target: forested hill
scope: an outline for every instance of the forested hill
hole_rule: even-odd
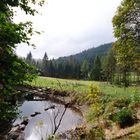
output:
[[[106,57],[108,53],[112,46],[112,43],[108,43],[95,48],[91,48],[80,53],[74,54],[76,55],[72,55],[65,57],[61,57],[57,59],[55,59],[49,60],[46,52],[42,60],[36,60],[32,58],[32,56],[31,52],[27,55],[27,59],[26,57],[25,60],[28,64],[34,65],[40,72],[40,75],[45,76],[52,77],[67,78],[72,79],[70,78],[77,79],[85,79],[89,78],[89,75],[93,69],[94,62],[97,61],[99,64],[100,69],[97,71],[100,71],[104,63],[104,60],[108,61],[107,58],[109,57]],[[102,75],[104,74],[100,74],[100,76]]]
[[[105,56],[108,52],[111,47],[112,47],[112,43],[109,43],[101,45],[98,47],[94,48],[94,47],[84,51],[80,53],[74,54],[76,55],[72,55],[65,57],[61,57],[56,60],[60,61],[69,60],[70,58],[71,57],[72,57],[76,60],[80,62],[80,63],[84,61],[82,60],[86,60],[84,59],[88,60],[88,62],[92,61],[97,55],[103,57],[101,56]]]

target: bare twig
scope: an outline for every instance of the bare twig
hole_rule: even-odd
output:
[[[62,85],[58,79],[57,80],[58,84],[61,90],[62,92],[63,90]]]
[[[55,122],[55,128],[53,134],[55,134],[60,126],[62,120],[67,109],[67,106],[65,106],[64,110],[61,116],[57,125],[56,124]]]

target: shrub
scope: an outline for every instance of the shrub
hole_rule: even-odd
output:
[[[118,123],[121,128],[124,128],[128,126],[132,126],[133,125],[135,121],[133,117],[133,113],[134,113],[132,109],[124,108],[118,111],[118,112],[113,115],[112,119],[113,121]]]
[[[9,104],[5,102],[1,102],[0,100],[0,126],[1,126],[0,130],[0,134],[4,133],[8,133],[8,130],[9,132],[12,126],[12,120],[16,118],[15,117],[18,115],[17,108],[13,106],[12,106]]]
[[[75,100],[76,100],[78,104],[87,103],[88,104],[92,104],[96,102],[98,102],[96,101],[100,98],[99,97],[101,94],[99,87],[95,84],[91,84],[89,85],[88,86],[88,93],[77,93],[75,96]]]
[[[86,98],[90,105],[91,104],[97,102],[99,95],[100,97],[101,92],[99,88],[96,84],[90,84],[88,87],[88,94]]]
[[[89,122],[93,122],[97,121],[99,124],[100,122],[101,117],[103,117],[104,112],[106,104],[106,103],[109,99],[107,95],[106,98],[103,93],[100,91],[99,87],[95,84],[90,84],[89,87],[89,91],[86,99],[88,100],[86,101],[90,104],[90,108],[87,115],[87,119]]]
[[[17,110],[18,109],[14,106],[13,106],[6,102],[0,102],[0,121],[10,121],[16,117],[18,113]]]
[[[91,95],[95,97],[100,93],[100,91],[99,87],[95,84],[89,84],[88,91],[89,94],[93,94]]]

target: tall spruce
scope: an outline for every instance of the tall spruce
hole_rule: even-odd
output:
[[[33,60],[32,53],[30,51],[27,55],[26,60],[27,63],[31,65],[33,64]]]
[[[49,68],[48,69],[50,78],[51,77],[55,77],[55,67],[53,61],[54,63],[54,60],[50,60],[49,63]]]
[[[108,80],[111,84],[112,83],[114,82],[114,78],[116,70],[116,63],[115,54],[113,50],[114,49],[110,49],[110,50],[106,58],[106,62],[105,62],[103,70],[106,76],[107,82]]]
[[[82,64],[81,67],[81,75],[83,79],[87,79],[88,77],[89,68],[89,64],[87,60],[85,59]]]
[[[48,57],[46,51],[42,60],[42,70],[43,76],[48,76]]]
[[[96,56],[95,60],[94,58],[94,63],[91,71],[90,78],[90,79],[99,81],[99,79],[100,81],[102,76],[101,71],[101,62],[99,56]]]

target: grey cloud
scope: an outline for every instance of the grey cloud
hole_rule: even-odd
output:
[[[98,46],[98,45],[113,41],[114,41],[112,25],[112,18],[117,8],[121,1],[122,0],[103,0],[105,1],[99,0],[62,0],[49,0],[48,5],[45,5],[42,9],[42,15],[39,15],[33,18],[28,18],[33,21],[36,28],[45,31],[39,36],[33,36],[32,42],[36,44],[36,49],[32,49],[31,47],[27,47],[24,43],[18,46],[16,53],[21,56],[25,56],[30,51],[32,51],[34,58],[42,58],[45,52],[47,52],[48,56],[57,58],[57,57],[69,55],[77,53],[89,48]],[[20,21],[22,18],[19,16],[15,18]],[[25,16],[24,17],[25,20]]]

